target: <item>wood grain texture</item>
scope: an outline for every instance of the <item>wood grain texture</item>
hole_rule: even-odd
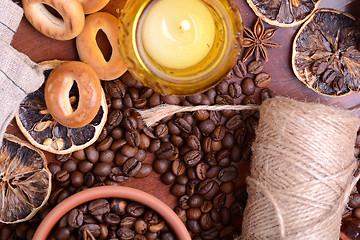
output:
[[[276,95],[289,97],[294,99],[315,102],[320,102],[329,105],[334,105],[349,108],[360,104],[360,94],[355,94],[337,98],[322,96],[312,91],[297,79],[293,73],[291,66],[291,52],[293,39],[298,27],[291,28],[280,28],[272,39],[283,46],[281,48],[269,49],[268,53],[270,61],[265,64],[264,71],[268,72],[272,76],[273,80],[269,87],[274,91]],[[64,41],[59,41],[48,38],[36,31],[24,17],[13,39],[12,46],[18,50],[28,55],[33,61],[37,62],[54,59],[69,60],[78,60],[78,57],[74,40]],[[154,173],[151,176],[144,179],[131,179],[125,182],[124,185],[140,189],[152,194],[168,204],[171,208],[176,206],[176,198],[169,193],[169,188],[160,182],[158,174]],[[322,8],[335,8],[342,11],[346,11],[359,17],[360,13],[359,9],[360,1],[356,0],[323,0],[320,6]],[[255,15],[244,0],[235,0],[240,10],[245,26],[252,28],[256,19]],[[124,6],[125,0],[113,0],[102,10],[112,14],[117,17],[120,15],[120,9]],[[239,165],[241,174],[237,182],[237,186],[244,186],[246,176],[249,171],[249,164],[242,161]],[[8,128],[8,131],[22,137],[14,120]],[[48,161],[54,161],[55,159],[53,155],[47,153]],[[154,157],[148,157],[146,162],[152,162]],[[268,24],[264,23],[265,28],[271,27]],[[105,41],[104,37],[99,41]]]

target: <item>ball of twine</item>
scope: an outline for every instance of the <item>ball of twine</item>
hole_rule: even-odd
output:
[[[251,172],[248,178],[248,200],[244,215],[241,239],[316,239],[339,240],[342,212],[356,180],[353,175],[358,163],[353,154],[353,150],[360,119],[349,111],[313,103],[305,103],[283,98],[275,98],[264,102],[260,108],[260,117],[259,124],[256,130],[256,138],[252,146],[253,154],[251,165]]]

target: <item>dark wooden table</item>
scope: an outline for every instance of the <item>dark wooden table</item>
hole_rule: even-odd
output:
[[[284,96],[299,100],[303,100],[315,102],[319,102],[330,105],[335,105],[350,108],[360,104],[360,94],[352,94],[348,96],[335,98],[322,96],[309,89],[295,77],[292,71],[291,64],[291,52],[293,40],[296,32],[299,27],[291,28],[280,28],[272,39],[283,46],[281,48],[269,49],[269,62],[265,64],[264,70],[272,75],[273,81],[269,87],[279,96]],[[37,62],[54,59],[67,60],[78,60],[75,44],[75,40],[63,41],[59,41],[48,38],[37,32],[24,17],[12,41],[12,46],[18,50],[28,55],[33,61]],[[175,197],[170,195],[168,187],[161,183],[158,174],[154,173],[145,179],[131,179],[123,184],[129,186],[143,190],[154,195],[165,202],[171,207],[176,207]],[[333,8],[350,13],[360,18],[360,0],[323,0],[319,8]],[[255,15],[244,0],[236,0],[241,12],[245,26],[252,28],[256,19]],[[118,18],[119,10],[124,6],[125,0],[112,0],[103,10],[109,12]],[[249,168],[248,164],[244,163],[240,163],[241,174],[237,182],[237,186],[245,184],[245,178]],[[18,129],[14,120],[6,131],[16,134],[21,137],[22,136]],[[54,161],[55,157],[51,154],[47,154],[48,161]],[[146,161],[150,162],[153,160],[150,156]],[[265,23],[267,29],[269,25]]]

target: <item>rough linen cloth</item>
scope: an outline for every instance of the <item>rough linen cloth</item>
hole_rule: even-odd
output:
[[[0,146],[2,143],[4,134],[8,125],[15,115],[19,108],[21,102],[27,94],[37,90],[42,84],[44,80],[43,69],[38,65],[29,59],[30,58],[14,49],[10,44],[23,16],[23,9],[10,0],[1,0],[0,5],[0,86]]]

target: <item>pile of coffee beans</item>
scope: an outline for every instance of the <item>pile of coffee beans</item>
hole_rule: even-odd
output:
[[[56,155],[57,161],[49,163],[49,168],[53,175],[53,188],[48,202],[31,220],[25,223],[9,225],[0,224],[0,239],[31,239],[36,227],[49,211],[66,198],[75,193],[91,187],[106,185],[119,185],[130,178],[145,178],[154,171],[158,174],[162,183],[169,186],[169,190],[178,200],[178,206],[173,209],[186,225],[193,239],[232,239],[240,234],[242,215],[246,202],[247,196],[244,182],[239,183],[238,178],[248,174],[249,164],[251,156],[251,144],[255,137],[255,130],[260,114],[255,110],[237,111],[232,110],[214,111],[200,111],[176,114],[161,120],[155,127],[146,127],[136,109],[148,109],[165,103],[185,106],[196,105],[255,104],[274,96],[272,91],[266,87],[271,81],[271,77],[263,71],[263,65],[261,61],[252,62],[247,66],[240,60],[226,78],[215,87],[200,94],[185,97],[163,96],[139,83],[127,72],[120,79],[103,82],[109,108],[108,120],[96,142],[88,148],[66,155]],[[149,157],[155,160],[148,162]],[[245,165],[244,169],[238,168]]]
[[[83,204],[67,213],[58,223],[50,235],[49,240],[55,240],[84,239],[83,236],[87,235],[88,239],[98,239],[103,240],[108,239],[131,240],[154,240],[158,239],[163,240],[171,240],[176,239],[175,236],[164,220],[157,213],[145,206],[139,203],[123,199],[114,198],[112,199],[99,199]],[[83,233],[87,228],[87,233]]]

